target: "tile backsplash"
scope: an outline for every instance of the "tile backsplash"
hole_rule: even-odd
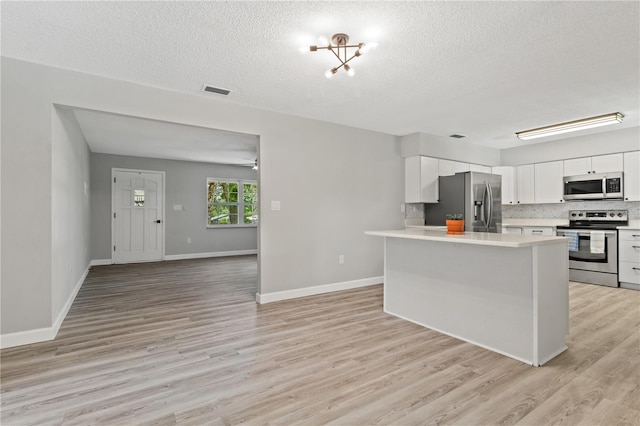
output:
[[[640,202],[616,201],[571,201],[571,202],[552,204],[536,204],[502,205],[502,218],[561,219],[568,219],[568,210],[628,210],[629,220],[640,220]],[[407,203],[405,206],[405,217],[411,224],[415,224],[421,220],[424,224],[425,210],[426,206],[422,203]]]
[[[568,219],[568,210],[628,210],[629,220],[636,220],[640,219],[640,202],[610,201],[571,201],[571,202],[552,204],[536,204],[502,205],[502,214],[503,218],[515,218]]]

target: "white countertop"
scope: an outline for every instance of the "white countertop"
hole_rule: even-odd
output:
[[[617,227],[617,229],[622,230],[640,230],[640,220],[629,220],[629,222],[628,226],[621,226]]]
[[[484,245],[507,247],[525,247],[548,244],[553,244],[568,241],[567,237],[523,235],[492,233],[466,232],[462,234],[448,234],[441,231],[435,231],[412,228],[401,230],[377,231],[365,231],[366,235],[422,240],[467,244]]]
[[[429,230],[434,231],[445,231],[447,230],[447,226],[435,226],[415,225],[406,225],[405,228]]]
[[[502,220],[502,227],[521,227],[525,226],[530,227],[542,227],[544,226],[549,227],[566,226],[570,223],[568,219],[546,219],[524,218],[510,218]]]

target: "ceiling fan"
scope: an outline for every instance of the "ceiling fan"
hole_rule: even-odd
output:
[[[252,167],[253,170],[257,170],[258,168],[258,162],[257,158],[253,159],[245,158],[242,159],[247,161],[247,162],[243,164],[240,164],[241,166]]]

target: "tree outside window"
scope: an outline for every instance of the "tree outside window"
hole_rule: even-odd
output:
[[[257,183],[253,181],[230,180],[207,178],[207,185],[208,217],[207,225],[211,226],[226,225],[230,226],[237,225],[247,225],[256,224],[258,220],[257,205]]]

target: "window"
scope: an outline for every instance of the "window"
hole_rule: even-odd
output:
[[[253,225],[257,224],[258,219],[257,204],[257,183],[253,181],[235,180],[207,178],[207,190],[208,212],[207,226],[216,226]]]

